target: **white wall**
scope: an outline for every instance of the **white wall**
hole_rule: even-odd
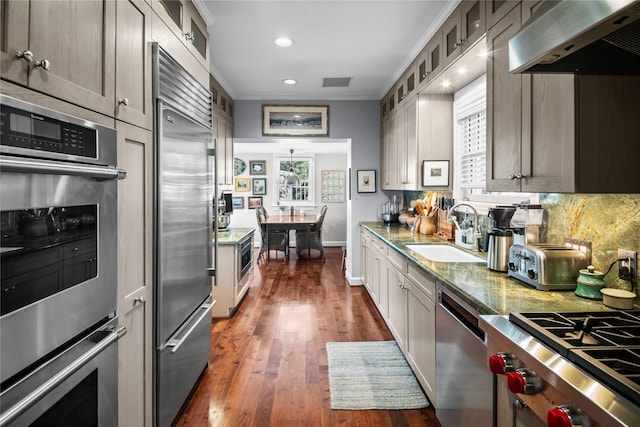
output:
[[[376,169],[377,173],[376,193],[357,193],[355,180],[351,178],[351,200],[347,202],[347,258],[346,277],[352,283],[360,283],[360,266],[359,221],[378,221],[377,209],[387,200],[387,196],[380,191],[380,100],[360,101],[306,101],[235,100],[234,105],[234,138],[260,139],[269,140],[274,138],[263,138],[261,133],[262,113],[262,104],[282,104],[329,105],[329,137],[337,139],[345,138],[351,141],[347,159],[347,163],[353,178],[358,170]]]
[[[263,196],[263,205],[271,215],[279,215],[279,210],[275,208],[277,193],[277,183],[274,171],[274,153],[236,153],[234,157],[241,159],[247,164],[247,170],[235,178],[267,178],[267,194]],[[328,208],[323,225],[323,245],[328,246],[341,246],[347,243],[347,203],[345,194],[345,202],[337,203],[332,202],[326,203]],[[315,154],[315,193],[314,208],[303,208],[306,214],[312,215],[319,213],[323,203],[321,199],[322,194],[320,186],[322,170],[347,170],[347,154],[329,153],[327,154]],[[232,195],[244,197],[245,209],[235,209],[231,219],[230,227],[257,227],[257,223],[254,209],[248,209],[247,197],[253,195],[252,191],[238,192],[234,191]],[[250,160],[261,160],[266,161],[266,175],[251,175],[249,169]],[[291,236],[292,242],[295,242],[295,236],[293,232]],[[287,156],[283,154],[277,157]],[[260,239],[256,239],[257,245]]]

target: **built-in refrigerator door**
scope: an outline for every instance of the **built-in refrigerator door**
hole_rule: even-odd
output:
[[[211,240],[212,160],[209,156],[212,139],[211,129],[198,124],[174,109],[159,102],[158,125],[161,137],[157,149],[157,174],[157,252],[156,256],[157,292],[157,342],[162,346],[211,294],[211,278],[209,274],[211,263]]]

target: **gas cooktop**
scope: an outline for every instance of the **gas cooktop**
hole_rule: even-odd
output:
[[[633,311],[589,312],[531,313],[511,313],[509,319],[532,336],[578,366],[586,372],[624,396],[640,407],[640,310]]]

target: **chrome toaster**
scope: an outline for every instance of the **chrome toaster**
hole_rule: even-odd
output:
[[[514,244],[509,248],[508,275],[526,283],[540,290],[574,290],[577,286],[577,279],[579,275],[579,270],[587,268],[589,261],[588,256],[580,250],[557,245],[541,244],[532,245]]]

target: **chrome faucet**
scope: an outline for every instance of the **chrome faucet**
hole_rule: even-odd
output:
[[[452,219],[452,214],[456,209],[456,208],[464,206],[469,208],[473,211],[474,219],[472,228],[473,232],[473,251],[480,251],[480,240],[482,236],[479,225],[478,221],[478,217],[477,210],[472,206],[466,203],[457,203],[447,210],[447,218]]]

